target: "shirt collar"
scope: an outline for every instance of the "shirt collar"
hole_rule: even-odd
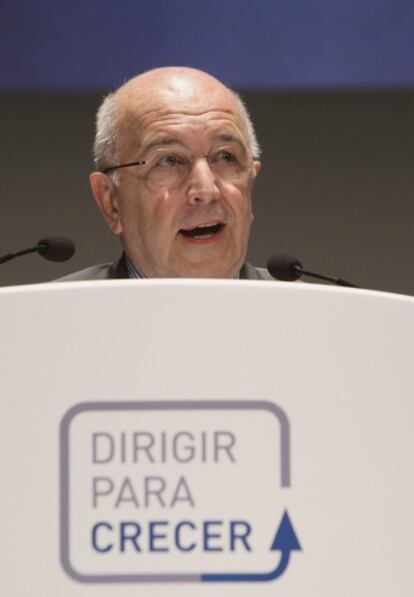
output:
[[[146,277],[135,267],[135,266],[128,256],[127,254],[126,257],[126,266],[128,274],[129,279],[142,279]]]

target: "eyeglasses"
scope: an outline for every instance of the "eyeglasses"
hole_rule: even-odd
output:
[[[140,160],[106,168],[101,171],[105,174],[109,174],[119,169],[135,166],[139,167],[140,176],[153,186],[175,187],[182,183],[189,175],[196,160],[206,159],[212,173],[221,180],[228,182],[237,182],[245,176],[252,162],[252,158],[248,156],[243,146],[236,143],[234,145],[216,148],[206,155],[189,156],[186,152],[167,149],[158,150],[149,155],[146,160]]]

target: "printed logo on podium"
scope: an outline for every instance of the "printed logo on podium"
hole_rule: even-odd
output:
[[[286,506],[290,484],[290,436],[289,421],[283,410],[274,403],[263,401],[150,401],[146,402],[94,402],[77,404],[66,413],[61,423],[60,486],[61,514],[60,533],[62,566],[69,576],[81,582],[190,582],[268,581],[276,579],[286,572],[292,552],[301,548]]]

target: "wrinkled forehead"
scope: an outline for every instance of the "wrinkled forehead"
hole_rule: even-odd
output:
[[[239,104],[234,95],[226,88],[217,82],[189,82],[178,79],[161,86],[137,86],[125,90],[119,98],[118,125],[122,131],[122,135],[127,145],[129,140],[136,142],[138,137],[141,139],[169,127],[184,130],[191,127],[201,135],[208,135],[212,129],[233,129],[248,144],[248,134],[246,122],[241,112]]]

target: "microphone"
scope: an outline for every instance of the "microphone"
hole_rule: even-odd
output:
[[[303,275],[330,282],[343,286],[356,288],[360,288],[360,287],[341,278],[336,278],[320,274],[303,269],[303,265],[295,256],[287,254],[275,254],[270,257],[267,264],[267,268],[269,272],[274,278],[285,281],[294,281]]]
[[[75,254],[75,246],[73,241],[69,238],[61,236],[51,236],[41,239],[35,246],[13,253],[9,253],[1,257],[0,258],[0,264],[4,263],[22,255],[37,252],[44,258],[52,261],[61,262],[69,259]]]

